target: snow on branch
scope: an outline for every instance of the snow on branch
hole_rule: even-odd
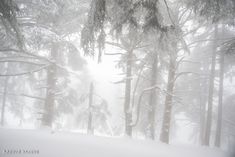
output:
[[[34,74],[32,73],[38,72],[45,69],[49,66],[51,65],[45,65],[41,67],[33,70],[31,71],[18,73],[12,74],[0,74],[0,77],[13,76],[29,75]]]
[[[178,73],[175,78],[174,81],[176,81],[180,76],[190,74],[194,74],[199,76],[200,74],[199,73],[191,72],[180,72],[182,73]]]
[[[40,100],[45,101],[45,98],[37,96],[35,96],[27,94],[22,93],[16,94],[18,93],[12,93],[8,92],[7,94],[6,92],[6,95],[9,95],[18,96],[31,98]],[[3,92],[0,92],[0,94],[4,94]]]
[[[18,63],[22,63],[34,65],[39,66],[45,65],[46,64],[42,64],[28,61],[20,60],[13,60],[7,59],[9,60],[0,60],[0,63],[9,62]]]

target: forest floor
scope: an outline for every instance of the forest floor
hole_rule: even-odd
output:
[[[230,156],[226,153],[217,149],[210,148],[197,146],[194,147],[190,146],[175,146],[163,144],[158,142],[154,142],[149,140],[134,140],[126,138],[118,138],[100,137],[88,135],[84,135],[79,133],[63,132],[54,132],[47,130],[30,130],[10,129],[6,129],[0,128],[0,157],[33,157],[31,156],[40,157],[226,157]]]

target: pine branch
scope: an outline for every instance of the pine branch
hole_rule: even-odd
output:
[[[104,53],[104,55],[126,55],[123,53]]]
[[[106,41],[105,43],[110,45],[118,47],[124,50],[126,49],[122,46],[122,45],[118,43],[110,42]]]
[[[11,74],[0,74],[0,77],[13,76],[19,76],[26,75],[30,75],[36,72],[38,72],[42,70],[47,68],[47,67],[51,65],[46,65],[44,66],[43,66],[37,69],[31,71],[19,73]]]
[[[166,0],[164,0],[164,2],[166,6],[168,14],[169,17],[171,21],[173,26],[175,26],[175,25],[170,13],[170,9],[168,5]]]
[[[42,64],[28,61],[18,60],[11,60],[7,59],[9,60],[0,60],[0,63],[9,62],[19,63],[23,63],[32,65],[41,66],[46,64]]]
[[[199,75],[200,77],[200,74],[193,72],[180,72],[182,73],[178,73],[175,78],[174,81],[175,82],[179,77],[183,75],[192,74]]]
[[[8,95],[18,96],[31,98],[40,100],[45,101],[45,98],[40,97],[26,94],[20,93],[21,94],[12,93],[9,92],[5,94]],[[3,92],[0,92],[0,94],[3,94]]]

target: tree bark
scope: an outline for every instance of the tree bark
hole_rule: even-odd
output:
[[[47,70],[47,90],[45,102],[43,115],[42,120],[42,125],[45,126],[52,127],[52,123],[54,119],[54,115],[55,99],[56,86],[57,76],[56,77],[57,70],[56,63],[55,63],[54,63],[50,65]],[[52,44],[51,53],[51,60],[52,60],[55,62],[56,62],[58,53],[58,45],[55,43]]]
[[[132,61],[133,51],[131,50],[127,52],[126,69],[126,74],[125,91],[125,100],[124,105],[125,121],[125,134],[129,136],[132,136],[132,125],[131,127],[132,119],[132,113],[130,101],[131,99],[131,88],[132,72]]]
[[[3,95],[2,100],[1,115],[1,126],[4,126],[5,122],[5,117],[4,114],[5,116],[5,111],[6,103],[7,95],[8,81],[9,77],[5,77],[4,84]]]
[[[219,80],[220,78],[219,85],[219,93],[218,110],[218,114],[216,130],[215,145],[216,147],[220,147],[221,140],[221,136],[222,122],[222,113],[223,97],[223,88],[224,72],[224,52],[221,52],[220,57],[220,69]]]
[[[211,65],[210,75],[209,84],[209,89],[208,104],[207,117],[206,121],[205,136],[205,140],[204,144],[209,146],[210,142],[211,131],[212,119],[213,100],[214,83],[215,73],[216,58],[216,54],[217,44],[216,39],[213,44],[212,54]],[[218,38],[217,37],[218,30],[218,26],[216,25],[215,24],[214,33],[214,39]]]
[[[93,128],[92,121],[93,121],[92,118],[93,120],[92,114],[92,110],[93,96],[93,92],[94,86],[93,88],[93,83],[90,84],[89,95],[89,109],[88,114],[89,112],[88,119],[87,134],[93,134]]]
[[[170,55],[170,62],[168,76],[167,90],[166,95],[165,102],[165,106],[163,120],[161,131],[160,140],[161,141],[168,144],[169,142],[169,135],[171,119],[172,103],[173,96],[173,92],[175,80],[176,61],[176,52]]]
[[[148,115],[150,127],[150,133],[149,137],[153,140],[155,139],[155,119],[156,105],[157,101],[156,97],[157,97],[156,93],[156,89],[152,89],[154,90],[151,90],[149,98],[149,107],[150,107]],[[158,60],[158,56],[156,53],[155,56],[154,56],[152,65],[151,74],[150,87],[152,87],[156,85],[157,81],[157,70]]]
[[[204,142],[205,132],[206,114],[206,107],[208,99],[207,100],[208,96],[208,78],[204,78],[206,79],[202,79],[200,85],[200,90],[201,88],[200,93],[200,142],[203,146]],[[202,75],[205,76],[209,73],[209,69],[208,60],[202,62],[202,69],[203,67]]]

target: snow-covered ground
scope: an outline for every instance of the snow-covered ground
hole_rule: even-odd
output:
[[[115,138],[101,137],[85,135],[77,133],[63,132],[52,132],[48,130],[28,130],[10,129],[6,129],[0,128],[0,157],[29,157],[33,156],[40,157],[228,157],[229,155],[219,150],[202,147],[177,146],[173,146],[151,141],[147,140],[134,140],[126,138]]]

